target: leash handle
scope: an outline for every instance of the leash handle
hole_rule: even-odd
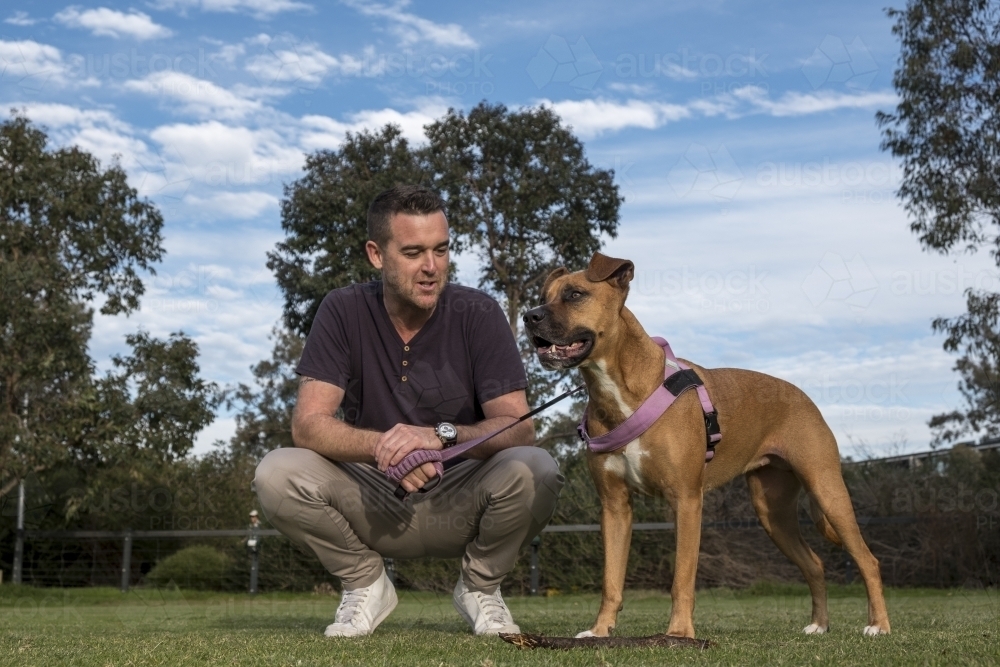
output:
[[[457,457],[488,440],[494,438],[573,394],[586,388],[585,384],[567,391],[553,399],[523,415],[513,422],[501,428],[490,433],[444,450],[416,450],[410,453],[397,464],[388,468],[385,473],[388,478],[398,484],[394,494],[399,500],[404,500],[408,494],[399,482],[415,468],[428,462],[434,462],[438,474],[434,479],[422,488],[421,492],[428,491],[434,488],[439,484],[444,472],[442,463]]]

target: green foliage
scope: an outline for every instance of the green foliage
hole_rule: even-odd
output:
[[[241,383],[229,400],[231,404],[241,404],[241,410],[236,416],[236,432],[230,444],[234,452],[239,452],[259,460],[269,451],[276,448],[293,446],[291,435],[291,417],[297,395],[298,382],[294,369],[301,355],[304,344],[304,337],[276,327],[272,333],[274,346],[271,359],[261,361],[252,368],[255,388]]]
[[[104,170],[93,156],[75,147],[49,151],[45,133],[31,125],[26,118],[16,115],[0,125],[0,472],[0,498],[11,490],[23,476],[51,468],[80,447],[100,398],[91,380],[93,367],[87,352],[92,320],[91,302],[103,295],[102,313],[127,313],[136,308],[144,287],[138,273],[162,258],[161,216],[152,204],[137,197],[136,191],[128,186],[125,172],[116,164]]]
[[[1000,265],[1000,111],[1000,6],[993,0],[910,0],[904,10],[888,9],[888,15],[896,21],[892,31],[901,41],[901,58],[893,79],[900,101],[894,113],[879,112],[876,119],[883,131],[882,148],[902,160],[903,178],[898,194],[911,217],[911,227],[926,249],[945,253],[986,247]],[[959,386],[967,402],[966,409],[936,416],[930,421],[937,445],[979,431],[991,436],[1000,432],[1000,351],[998,344],[997,295],[970,288],[967,292],[967,314],[954,318],[937,318],[932,325],[935,331],[948,334],[944,349],[962,354],[955,366],[962,378]]]
[[[481,259],[479,286],[502,299],[513,331],[516,335],[522,311],[537,302],[546,275],[559,266],[575,269],[583,268],[602,243],[600,234],[616,237],[621,198],[613,181],[613,171],[593,168],[585,157],[582,143],[561,122],[553,110],[543,107],[511,112],[504,105],[482,102],[467,114],[451,109],[446,117],[425,127],[430,141],[425,154],[436,187],[447,196],[449,221],[463,247],[474,249]]]
[[[223,589],[227,571],[232,565],[231,557],[209,546],[197,545],[180,550],[159,562],[146,576],[145,580],[150,584],[161,587],[172,585],[182,588],[188,588],[202,590]]]
[[[388,124],[379,132],[348,133],[339,149],[319,151],[307,157],[304,176],[286,187],[282,204],[282,226],[287,236],[268,256],[268,268],[272,270],[285,297],[283,312],[286,328],[303,337],[307,335],[320,303],[330,290],[357,282],[365,282],[378,278],[378,274],[368,261],[364,247],[367,240],[367,209],[377,194],[398,184],[422,184],[427,179],[398,127]]]

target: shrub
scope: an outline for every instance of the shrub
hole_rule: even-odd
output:
[[[175,585],[182,588],[203,589],[212,589],[217,590],[226,588],[226,576],[232,564],[232,557],[209,546],[197,545],[180,550],[159,562],[146,576],[146,582],[158,586]]]

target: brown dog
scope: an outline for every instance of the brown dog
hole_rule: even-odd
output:
[[[842,475],[837,442],[818,409],[804,393],[789,383],[760,373],[736,369],[706,369],[689,363],[704,383],[717,410],[723,436],[712,462],[705,463],[706,433],[702,408],[694,391],[685,392],[642,436],[610,454],[587,453],[589,467],[602,503],[601,525],[605,556],[602,604],[593,627],[577,636],[607,636],[613,629],[621,606],[632,521],[631,493],[663,495],[675,510],[677,538],[671,614],[667,634],[694,637],[693,612],[704,493],[744,473],[759,520],[779,549],[802,570],[812,595],[812,622],[803,630],[808,634],[825,632],[829,626],[823,564],[800,535],[797,511],[799,492],[804,486],[810,501],[810,513],[820,532],[833,543],[844,546],[857,564],[868,592],[868,621],[864,635],[887,634],[890,630],[878,563],[863,540]],[[603,435],[621,423],[664,381],[664,353],[624,305],[634,270],[632,262],[595,254],[585,271],[571,273],[561,268],[550,274],[543,288],[543,305],[528,312],[523,320],[543,364],[556,368],[579,368],[589,391],[588,429],[591,436]]]

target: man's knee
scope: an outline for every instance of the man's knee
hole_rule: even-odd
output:
[[[265,516],[272,521],[292,511],[291,505],[296,502],[295,484],[293,479],[297,472],[308,469],[318,455],[313,451],[297,448],[280,448],[270,452],[258,463],[251,489],[256,493]]]
[[[514,495],[523,497],[533,504],[554,506],[565,480],[552,456],[544,449],[526,446],[506,449],[493,456],[499,457],[496,482]]]

